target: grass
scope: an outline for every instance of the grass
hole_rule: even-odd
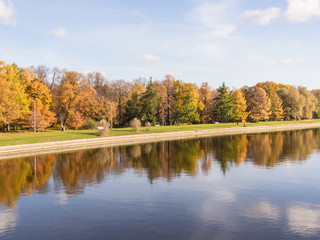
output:
[[[24,131],[16,132],[4,133],[0,133],[0,146],[4,146],[24,144],[47,142],[60,141],[82,139],[95,138],[100,137],[97,135],[98,131],[96,130],[68,130],[65,132],[58,130],[49,129],[44,132],[36,133]],[[115,128],[109,131],[109,136],[117,136],[152,133],[171,132],[212,129],[223,128],[243,127],[243,123],[239,123],[239,126],[235,123],[224,123],[220,124],[203,124],[193,125],[171,126],[166,126],[152,127],[148,133],[145,127],[141,128],[140,132],[137,133],[132,130],[132,128]],[[292,124],[311,123],[320,122],[320,120],[305,120],[301,121],[278,121],[272,122],[246,123],[246,127],[259,126],[264,126],[281,125]]]

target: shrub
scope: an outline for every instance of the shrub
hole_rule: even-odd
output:
[[[136,118],[134,118],[130,123],[130,125],[133,129],[133,131],[138,132],[139,132],[139,131],[141,127],[141,121]]]
[[[84,124],[83,129],[89,129],[87,130],[92,129],[96,129],[97,127],[97,123],[94,119],[90,118],[87,118],[86,121],[85,126]]]
[[[149,131],[147,132],[151,131],[151,124],[152,123],[148,122],[145,124],[146,130],[147,131]]]
[[[102,137],[106,137],[108,135],[109,129],[110,124],[105,120],[104,119],[100,121],[99,121],[98,125],[98,129],[99,129],[98,135]]]

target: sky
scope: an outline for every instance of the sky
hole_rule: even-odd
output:
[[[110,80],[124,79],[130,81],[140,77],[161,80],[168,73],[181,80],[198,84],[206,81],[214,88],[221,86],[222,82],[231,87],[252,86],[259,82],[270,81],[298,86],[305,86],[309,89],[320,89],[320,0],[220,0],[106,0],[0,0],[0,59],[8,63],[14,63],[22,67],[42,65],[61,68],[86,73],[95,71],[101,72]]]

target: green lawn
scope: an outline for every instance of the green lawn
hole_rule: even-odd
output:
[[[97,138],[97,130],[68,130],[65,132],[58,130],[51,130],[51,129],[44,132],[37,133],[29,132],[20,132],[0,133],[0,146],[16,145],[23,144],[36,143],[56,141],[73,140],[78,139]],[[222,128],[239,127],[243,127],[243,123],[239,123],[239,126],[235,123],[225,123],[223,124],[204,124],[194,125],[172,126],[166,126],[152,127],[150,133],[172,132],[194,130],[200,130]],[[250,123],[246,123],[246,127],[255,126],[262,126],[277,125],[292,124],[307,123],[320,122],[320,120],[305,120],[303,121],[282,121],[270,122]],[[133,132],[131,128],[118,128],[114,129],[109,132],[109,136],[118,136],[138,134],[143,134],[147,133],[146,128],[142,127],[139,133]]]

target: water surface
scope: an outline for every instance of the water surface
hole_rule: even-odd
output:
[[[228,136],[154,143],[139,145],[96,149],[92,150],[15,159],[0,161],[0,239],[188,239],[319,239],[320,235],[320,129],[275,133]]]

